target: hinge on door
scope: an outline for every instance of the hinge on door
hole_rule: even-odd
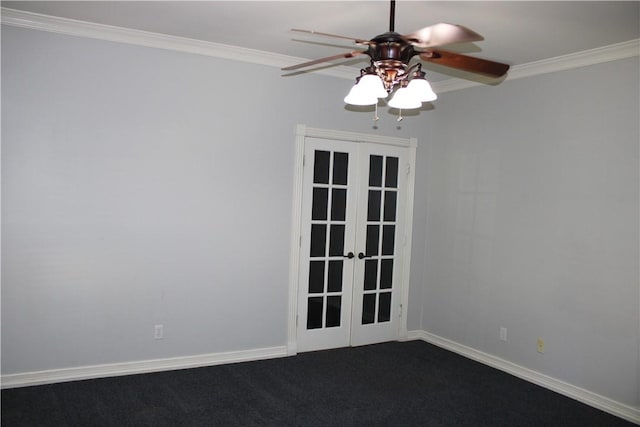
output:
[[[408,162],[406,165],[406,174],[409,175],[411,171],[411,166]]]
[[[301,247],[302,241],[302,235],[300,235],[299,238],[299,247]]]
[[[403,307],[402,303],[401,305],[400,303],[399,310],[399,317],[402,317]]]
[[[303,155],[302,164],[304,168],[306,161],[306,157],[307,156]]]
[[[299,316],[297,314],[296,316],[296,328],[298,325],[298,320]]]

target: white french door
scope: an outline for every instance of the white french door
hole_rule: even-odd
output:
[[[410,166],[410,147],[330,138],[305,137],[301,197],[297,288],[296,345],[299,352],[395,340],[399,338],[402,310],[407,289],[408,269],[404,262],[409,250],[406,244],[408,231],[406,211],[410,200],[408,181]]]

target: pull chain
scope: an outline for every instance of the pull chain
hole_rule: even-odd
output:
[[[374,119],[372,120],[377,121],[379,120],[378,113],[378,105],[376,102],[375,106],[374,115]]]
[[[402,121],[403,120],[402,113],[402,109],[399,109],[399,115],[397,121],[398,122]]]

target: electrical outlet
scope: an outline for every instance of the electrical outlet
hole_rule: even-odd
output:
[[[164,335],[163,326],[162,324],[158,324],[154,326],[154,339],[163,339]]]
[[[544,352],[545,344],[543,339],[542,338],[538,338],[537,341],[537,352],[543,354]]]
[[[503,327],[501,327],[500,330],[500,340],[506,342],[507,340],[507,328]]]

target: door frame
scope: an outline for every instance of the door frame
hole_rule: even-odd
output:
[[[303,177],[305,143],[307,138],[319,138],[361,143],[371,143],[404,147],[408,148],[407,193],[405,215],[404,221],[406,225],[404,236],[397,236],[403,243],[403,249],[402,282],[400,283],[401,313],[399,321],[399,341],[408,339],[407,322],[407,311],[409,291],[412,238],[415,173],[417,138],[401,138],[307,127],[304,123],[296,126],[292,218],[292,226],[290,243],[288,320],[287,355],[297,355],[297,327],[298,305],[300,249],[302,223]]]

